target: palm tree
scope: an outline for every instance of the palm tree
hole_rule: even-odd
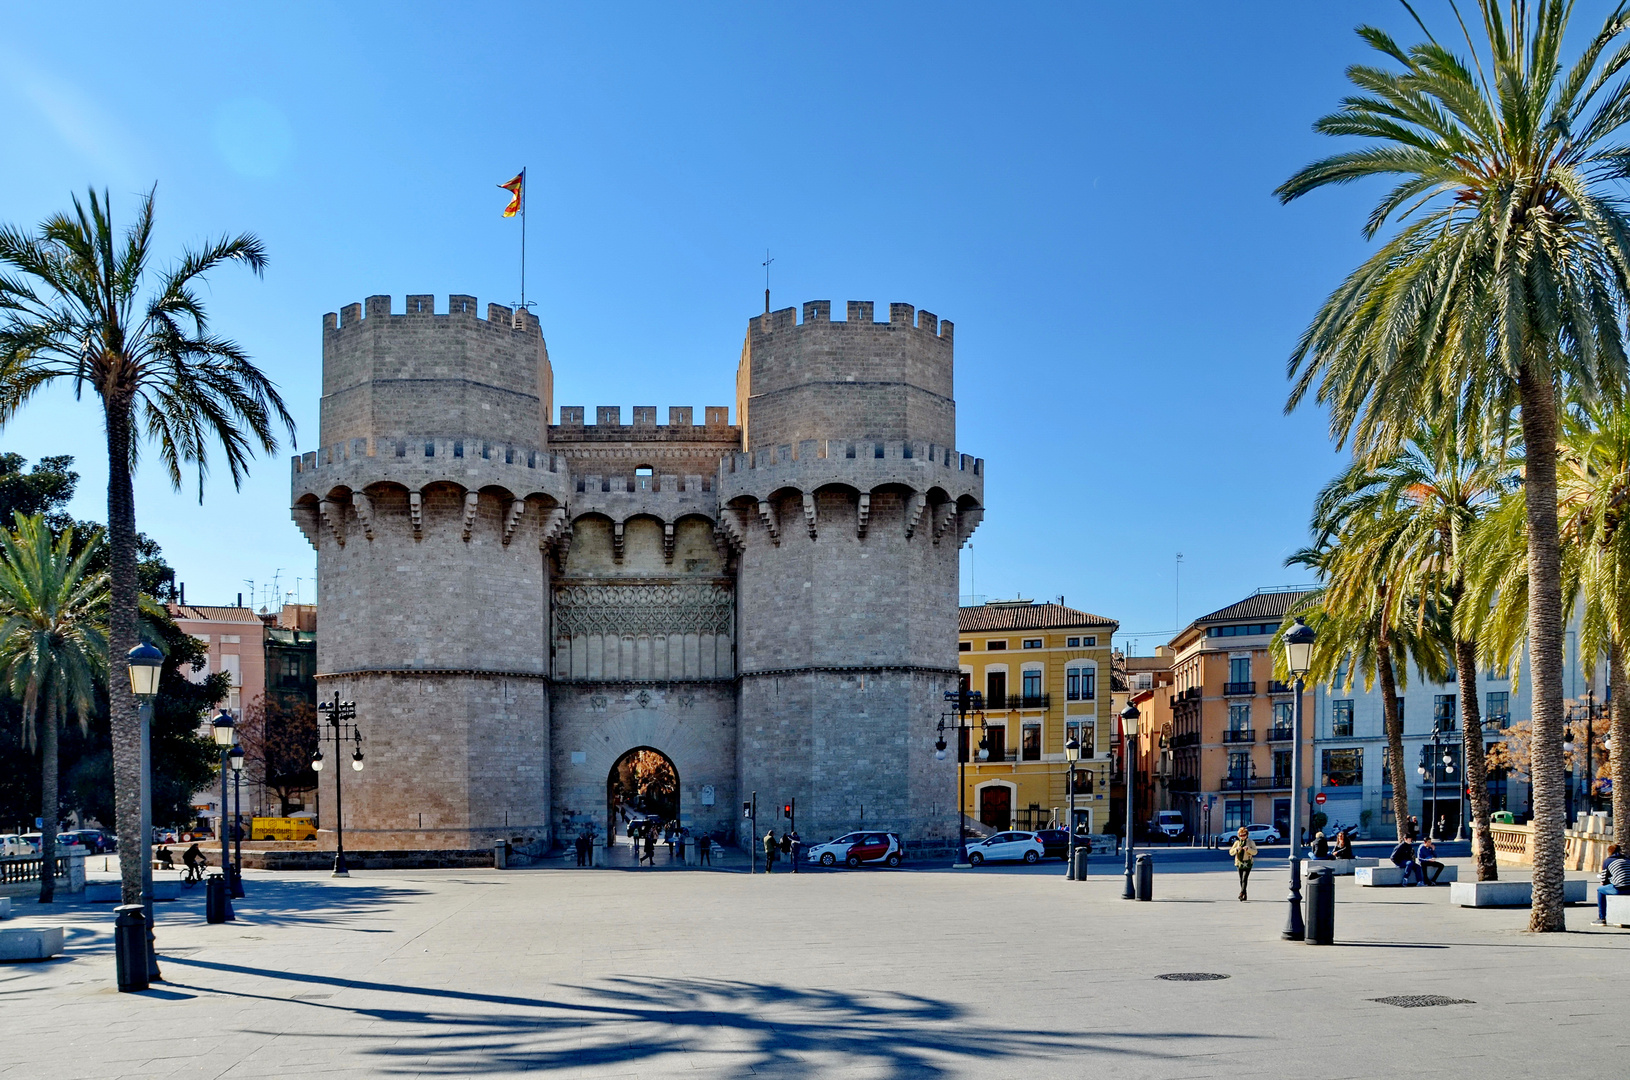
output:
[[[1621,4],[1568,68],[1560,61],[1572,3],[1478,0],[1481,41],[1460,23],[1470,56],[1460,57],[1431,38],[1406,50],[1379,28],[1361,27],[1359,36],[1402,70],[1356,64],[1346,72],[1360,92],[1315,124],[1325,134],[1365,138],[1365,146],[1312,163],[1276,191],[1286,203],[1325,186],[1380,176],[1396,181],[1364,224],[1367,238],[1396,220],[1399,231],[1337,288],[1318,312],[1289,361],[1292,409],[1311,393],[1330,408],[1333,436],[1365,456],[1385,456],[1415,433],[1421,417],[1438,408],[1469,418],[1465,438],[1488,442],[1517,410],[1529,457],[1525,477],[1529,575],[1528,644],[1533,685],[1535,860],[1530,930],[1564,931],[1562,606],[1555,494],[1559,403],[1567,393],[1590,399],[1622,389],[1628,364],[1619,320],[1630,299],[1630,218],[1609,188],[1630,174],[1630,152],[1614,138],[1630,118],[1630,55],[1620,41],[1630,22]]]
[[[95,705],[95,688],[106,669],[107,642],[103,631],[108,595],[108,575],[87,570],[101,543],[101,532],[94,533],[76,555],[74,529],[66,528],[55,542],[42,514],[30,516],[15,513],[15,531],[0,530],[0,677],[11,694],[21,703],[24,741],[31,750],[38,744],[42,758],[41,833],[42,865],[40,903],[54,901],[53,861],[58,820],[58,729],[70,712],[77,715],[82,732]]]
[[[120,661],[138,642],[137,539],[132,477],[144,439],[153,441],[173,485],[180,488],[183,465],[196,466],[200,500],[212,443],[218,445],[235,485],[239,484],[254,450],[275,451],[273,424],[280,421],[293,437],[293,423],[274,386],[234,342],[212,335],[198,289],[209,272],[226,263],[242,263],[259,275],[266,261],[262,243],[251,234],[219,239],[196,251],[187,251],[167,270],[152,269],[153,194],[143,197],[133,225],[116,234],[107,195],[90,192],[87,205],[73,199],[73,212],[51,216],[33,233],[0,226],[0,404],[0,426],[9,421],[39,388],[60,379],[73,379],[77,395],[87,384],[101,400],[109,461],[108,520],[111,572],[109,645]],[[128,681],[115,677],[109,680],[117,825],[122,851],[140,851],[140,727]],[[141,886],[139,859],[121,859],[124,903],[138,902]]]
[[[1597,658],[1605,658],[1611,689],[1613,747],[1630,747],[1630,679],[1626,675],[1625,650],[1630,647],[1630,529],[1624,519],[1630,499],[1630,416],[1622,408],[1578,405],[1563,416],[1558,485],[1558,522],[1562,548],[1561,573],[1565,620],[1580,616],[1579,653],[1593,669]],[[1460,618],[1484,636],[1483,654],[1491,663],[1514,668],[1527,623],[1526,515],[1521,491],[1511,495],[1478,526],[1471,540],[1468,602]],[[1630,802],[1630,752],[1612,754],[1614,822],[1629,820]]]

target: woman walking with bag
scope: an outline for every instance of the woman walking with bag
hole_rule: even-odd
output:
[[[1238,899],[1246,902],[1248,881],[1258,849],[1251,839],[1247,828],[1239,827],[1236,838],[1229,849],[1229,853],[1233,858],[1239,874],[1240,888]]]

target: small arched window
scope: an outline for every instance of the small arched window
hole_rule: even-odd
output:
[[[639,465],[635,471],[635,475],[639,477],[650,477],[654,475],[654,471],[652,467],[648,465]]]

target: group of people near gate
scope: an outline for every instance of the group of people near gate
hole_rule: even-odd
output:
[[[787,858],[792,868],[796,870],[798,853],[803,844],[797,833],[790,831],[783,834],[778,838],[774,830],[770,828],[762,839],[766,873],[771,873],[776,862],[781,857]]]
[[[657,844],[662,843],[667,845],[670,863],[678,857],[677,850],[693,838],[692,831],[676,822],[663,822],[653,818],[631,821],[628,826],[629,841],[636,855],[636,865],[654,865]],[[586,829],[580,834],[575,842],[578,867],[585,867],[593,865],[592,853],[596,840],[594,833]],[[716,842],[712,837],[698,833],[693,836],[698,865],[711,865]]]

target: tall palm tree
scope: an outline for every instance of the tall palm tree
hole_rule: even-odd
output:
[[[1558,513],[1565,620],[1579,619],[1579,654],[1591,668],[1604,657],[1611,688],[1613,747],[1630,747],[1630,689],[1624,653],[1630,648],[1630,523],[1624,519],[1630,508],[1630,415],[1622,409],[1582,403],[1563,415],[1558,484]],[[1490,662],[1514,668],[1527,623],[1526,517],[1522,492],[1516,492],[1486,518],[1472,536],[1468,601],[1460,617],[1483,635],[1483,653]],[[1630,821],[1630,751],[1612,754],[1614,821]]]
[[[87,384],[101,400],[109,462],[108,531],[111,558],[110,649],[119,662],[138,642],[137,538],[132,477],[144,439],[153,443],[173,485],[181,486],[183,465],[196,466],[200,499],[212,444],[217,444],[235,485],[240,482],[254,450],[275,451],[274,423],[281,422],[293,437],[293,423],[273,384],[234,342],[211,334],[199,289],[209,271],[236,262],[260,274],[266,262],[262,243],[250,233],[219,239],[161,269],[152,268],[153,193],[142,198],[133,224],[120,234],[115,228],[107,195],[90,192],[87,205],[74,197],[72,213],[55,214],[31,233],[0,226],[0,426],[9,421],[39,388],[61,379],[73,379],[77,395]],[[109,681],[117,826],[122,850],[140,851],[140,727],[128,681],[115,677]],[[139,859],[121,860],[124,903],[136,903],[142,886]]]
[[[1360,27],[1360,37],[1398,68],[1354,65],[1346,72],[1360,92],[1315,124],[1322,133],[1368,139],[1364,146],[1308,165],[1276,192],[1286,203],[1328,185],[1382,176],[1396,181],[1365,221],[1367,238],[1396,221],[1398,232],[1338,287],[1320,309],[1290,358],[1291,409],[1311,394],[1330,408],[1333,435],[1366,456],[1391,453],[1436,406],[1470,418],[1465,437],[1486,442],[1517,410],[1530,459],[1525,474],[1530,599],[1528,645],[1533,686],[1535,858],[1531,930],[1563,931],[1563,632],[1555,489],[1559,403],[1567,393],[1589,398],[1620,391],[1628,366],[1620,319],[1630,299],[1630,218],[1612,191],[1630,172],[1630,153],[1617,135],[1630,118],[1630,54],[1620,41],[1630,22],[1621,4],[1568,67],[1561,60],[1571,1],[1477,0],[1479,36],[1459,22],[1469,55],[1457,55],[1432,37],[1406,50],[1379,28]]]
[[[25,746],[40,748],[42,771],[41,904],[54,901],[53,859],[59,817],[58,766],[58,729],[70,713],[77,715],[82,731],[95,704],[95,687],[106,669],[106,639],[103,629],[108,597],[108,575],[87,570],[101,543],[101,532],[94,533],[76,555],[74,531],[70,526],[55,541],[43,515],[15,514],[15,531],[0,529],[0,677],[11,694],[21,703]]]

